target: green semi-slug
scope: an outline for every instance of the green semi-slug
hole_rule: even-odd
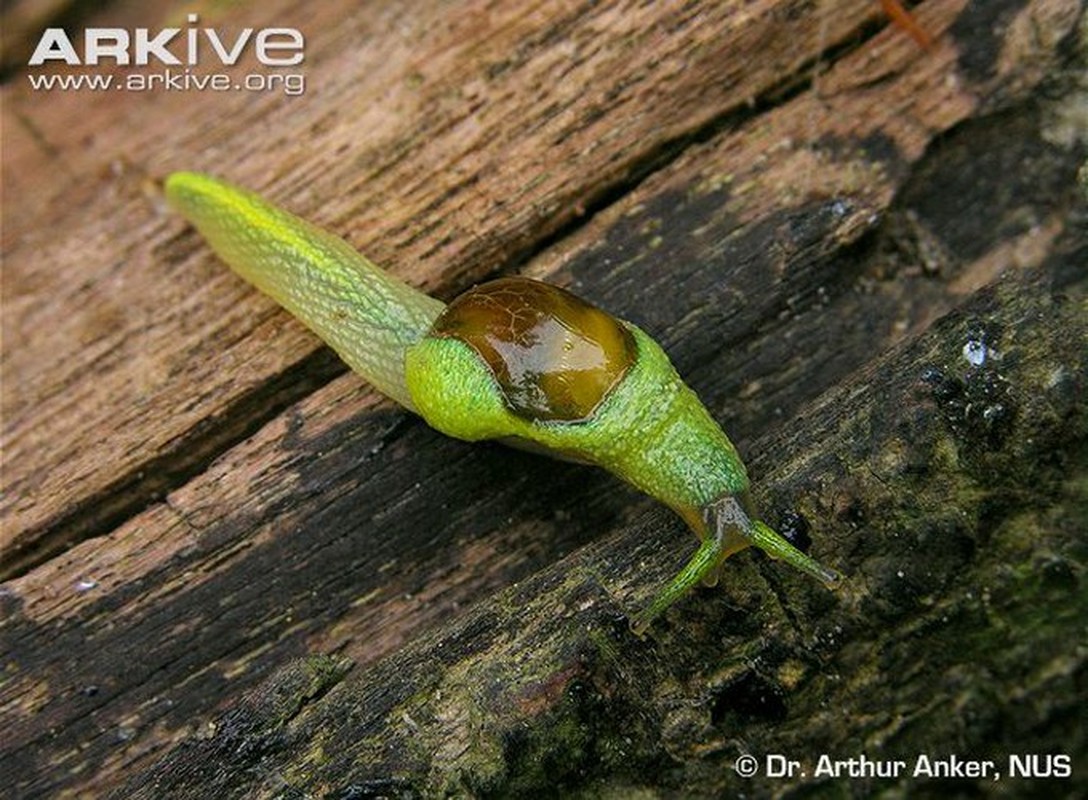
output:
[[[412,288],[376,267],[342,240],[266,202],[259,196],[205,175],[179,171],[164,183],[167,197],[233,269],[296,315],[374,386],[445,434],[469,441],[494,439],[601,466],[676,510],[702,542],[686,566],[631,623],[642,634],[652,619],[699,582],[713,584],[724,559],[751,544],[832,586],[839,576],[804,554],[755,516],[745,467],[727,436],[676,372],[662,349],[637,326],[613,317],[559,287],[521,277],[503,278],[476,286],[447,305]]]

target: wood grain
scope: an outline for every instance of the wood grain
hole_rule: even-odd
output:
[[[655,507],[605,475],[494,447],[447,441],[372,393],[301,327],[238,282],[159,201],[154,181],[175,168],[198,168],[236,180],[338,233],[412,282],[448,297],[482,276],[517,270],[566,284],[654,334],[741,447],[757,477],[770,471],[767,434],[906,336],[913,336],[994,276],[995,265],[1047,268],[1079,241],[1070,217],[1076,148],[1047,144],[1035,91],[1066,66],[1079,3],[1039,0],[977,8],[961,2],[924,2],[917,13],[937,43],[925,52],[899,30],[878,28],[878,3],[623,4],[380,4],[366,7],[283,3],[201,17],[210,25],[294,24],[307,32],[306,98],[117,95],[99,112],[74,95],[36,97],[16,83],[5,87],[3,438],[2,645],[3,764],[25,796],[99,794],[172,744],[202,734],[207,716],[294,657],[320,651],[369,665],[463,616],[465,608],[612,533],[593,553],[610,551],[629,569],[643,553],[626,549],[631,524]],[[617,615],[654,587],[621,579],[606,589]],[[678,521],[653,511],[654,541],[691,546]],[[774,497],[771,510],[817,502],[803,486]],[[820,557],[850,552],[842,537],[815,545]]]
[[[376,13],[346,13],[346,6],[278,3],[247,14],[246,24],[293,25],[309,32],[309,92],[301,98],[206,93],[190,98],[123,93],[98,116],[83,114],[77,93],[40,99],[26,88],[10,92],[11,118],[29,120],[5,156],[18,166],[5,197],[5,353],[4,400],[6,477],[4,552],[8,576],[75,540],[100,533],[168,488],[157,481],[163,460],[183,465],[182,477],[197,472],[207,456],[193,460],[192,450],[222,449],[239,436],[228,427],[240,403],[252,418],[251,399],[271,379],[315,353],[317,341],[222,269],[160,202],[152,181],[180,167],[217,173],[286,203],[296,212],[337,232],[409,281],[446,295],[524,260],[538,245],[638,180],[680,142],[774,89],[865,20],[827,8],[827,41],[811,34],[816,24],[809,4],[764,1],[750,6],[545,4],[386,5]]]
[[[375,664],[353,671],[344,660],[309,655],[284,667],[152,768],[127,780],[116,797],[277,797],[285,788],[321,796],[441,797],[563,792],[586,784],[598,791],[713,797],[870,786],[866,779],[832,781],[816,772],[818,753],[846,759],[861,746],[870,759],[901,760],[910,767],[892,784],[912,794],[942,783],[912,774],[919,755],[955,745],[1000,764],[1003,793],[1028,796],[1037,782],[1009,775],[1003,755],[1037,747],[1067,755],[1075,776],[1062,782],[1072,795],[1083,791],[1087,739],[1078,721],[1086,656],[1069,632],[1086,613],[1077,519],[1083,519],[1083,490],[1043,454],[1088,436],[1088,414],[1075,395],[1088,378],[1084,307],[1056,294],[1048,276],[1036,271],[999,281],[917,339],[878,358],[816,402],[808,419],[798,418],[765,445],[777,463],[763,485],[804,502],[837,532],[823,542],[851,577],[836,596],[758,556],[733,564],[729,584],[671,612],[646,641],[633,636],[620,610],[635,598],[647,602],[646,577],[667,578],[670,538],[659,535],[667,513],[658,508],[611,538],[589,546],[477,606]],[[739,777],[731,764],[743,754],[787,753],[806,767],[807,775]],[[1002,362],[968,366],[962,349],[981,323],[988,326],[990,353],[1003,352]],[[963,411],[982,399],[1005,403],[999,421]],[[996,795],[993,777],[956,782],[983,796]],[[1017,477],[1032,480],[1033,494],[1018,493]],[[937,455],[942,450],[962,459],[954,466]],[[1083,448],[1074,468],[1083,476]]]

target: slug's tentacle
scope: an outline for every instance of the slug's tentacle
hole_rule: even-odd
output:
[[[841,579],[838,573],[823,566],[793,545],[762,521],[752,518],[752,502],[745,492],[739,496],[726,495],[711,502],[702,509],[704,536],[699,548],[683,569],[653,600],[649,606],[631,621],[632,630],[639,635],[644,634],[652,620],[698,583],[713,585],[723,561],[733,554],[754,545],[775,559],[781,559],[823,583],[829,588],[835,588]]]
[[[407,349],[422,338],[445,307],[443,303],[416,290],[373,265],[346,242],[269,203],[254,194],[202,174],[181,172],[170,175],[164,187],[168,201],[203,234],[217,254],[243,277],[279,302],[322,338],[356,371],[383,393],[411,410],[415,410],[404,380],[404,356]]]
[[[749,534],[752,543],[773,558],[783,560],[801,571],[822,582],[827,587],[834,590],[842,579],[838,572],[824,566],[791,544],[761,520],[753,520]]]
[[[674,509],[702,540],[689,563],[632,623],[641,634],[653,618],[700,582],[714,583],[723,560],[752,544],[833,586],[838,578],[758,520],[750,500],[747,472],[733,445],[654,340],[635,325],[617,319],[561,288],[523,278],[504,278],[471,289],[447,307],[380,271],[343,241],[267,203],[254,195],[198,173],[177,173],[166,181],[167,198],[203,233],[216,251],[239,273],[284,305],[329,343],[353,369],[438,430],[463,440],[497,439],[560,457],[601,466]]]
[[[685,566],[655,598],[648,607],[630,620],[631,630],[639,636],[644,635],[652,621],[676,601],[702,581],[720,565],[722,559],[719,542],[708,537],[701,542],[696,552]]]

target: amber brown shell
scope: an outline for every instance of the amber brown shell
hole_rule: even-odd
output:
[[[534,420],[580,421],[589,419],[613,387],[617,385],[634,362],[637,350],[634,337],[618,320],[560,287],[525,278],[511,277],[480,284],[456,298],[433,325],[430,336],[457,338],[471,346],[491,369],[510,409],[521,417]]]

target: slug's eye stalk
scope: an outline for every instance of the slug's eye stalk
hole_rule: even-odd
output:
[[[639,635],[644,634],[652,620],[699,582],[709,585],[716,584],[722,562],[731,555],[750,546],[756,546],[773,558],[783,560],[820,581],[830,589],[836,588],[841,580],[838,573],[823,566],[793,545],[763,522],[753,517],[752,506],[748,493],[738,496],[726,495],[713,501],[702,508],[701,513],[706,532],[697,551],[677,576],[659,593],[645,610],[631,620],[632,630]]]
[[[747,473],[731,442],[673,368],[664,352],[646,333],[559,288],[524,278],[506,278],[476,287],[447,306],[383,272],[341,240],[243,190],[202,174],[174,173],[164,185],[168,200],[201,231],[215,250],[238,273],[284,305],[326,341],[364,378],[440,431],[465,440],[498,439],[573,460],[597,464],[675,509],[702,541],[693,559],[633,623],[641,633],[653,618],[700,581],[712,584],[725,557],[752,544],[831,585],[838,577],[799,551],[755,517],[748,499]]]

